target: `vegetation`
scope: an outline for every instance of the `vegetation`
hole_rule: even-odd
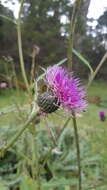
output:
[[[0,50],[1,48],[0,67],[0,190],[85,190],[90,189],[103,190],[107,190],[107,162],[106,149],[107,145],[106,140],[106,123],[107,98],[106,82],[103,80],[106,79],[106,64],[103,66],[107,59],[106,46],[106,36],[103,32],[106,27],[106,12],[97,20],[97,25],[93,31],[88,25],[89,20],[86,17],[88,9],[91,0],[77,0],[73,3],[68,0],[48,0],[44,1],[30,0],[21,0],[18,19],[15,19],[11,11],[6,8],[0,3],[0,9],[1,13],[0,18]],[[42,107],[38,106],[37,100],[41,93],[45,100],[44,108],[49,102],[47,110],[54,106],[61,106],[61,101],[58,96],[52,95],[54,87],[50,87],[47,92],[47,87],[43,80],[45,68],[49,65],[65,65],[71,71],[72,67],[76,75],[81,75],[87,90],[87,95],[84,97],[78,92],[78,97],[82,96],[79,100],[83,102],[87,100],[89,105],[87,110],[82,110],[82,113],[77,113],[72,105],[71,114],[66,113],[62,110],[58,109],[57,111],[50,114],[43,113]],[[44,92],[51,94],[55,101],[50,105],[48,97],[44,96]],[[76,81],[74,86],[77,86],[73,90],[77,92],[77,88],[81,91]],[[54,80],[61,83],[61,77],[57,76]],[[61,21],[62,16],[66,18],[66,22]],[[69,81],[69,76],[66,80],[65,86]],[[13,43],[17,38],[18,44]],[[100,80],[94,82],[95,77]],[[60,100],[56,105],[53,104]],[[67,91],[65,88],[63,91]]]
[[[31,178],[32,174],[29,175],[31,168],[36,170],[36,166],[31,164],[35,164],[36,160],[32,161],[36,158],[33,154],[37,154],[36,149],[37,147],[39,154],[40,166],[45,158],[45,164],[43,170],[44,185],[43,189],[53,189],[61,187],[62,189],[70,186],[75,187],[76,181],[77,172],[77,168],[75,160],[75,150],[73,130],[72,125],[72,121],[69,121],[68,126],[63,129],[64,124],[68,117],[61,112],[57,111],[57,115],[55,112],[47,118],[47,119],[43,117],[41,122],[36,125],[36,131],[34,126],[31,125],[28,131],[27,130],[13,148],[9,151],[10,155],[6,158],[0,161],[1,165],[0,174],[2,179],[0,183],[2,188],[7,189],[10,187],[14,187],[21,183],[21,188],[22,190],[27,188],[30,189],[36,188],[36,181]],[[99,115],[99,111],[106,110],[107,105],[106,101],[106,97],[107,91],[102,94],[103,89],[106,88],[106,84],[99,81],[99,83],[94,83],[89,90],[89,94],[92,98],[97,96],[101,96],[101,103],[98,107],[94,102],[90,104],[87,112],[83,114],[77,121],[79,129],[81,150],[81,154],[83,175],[83,183],[84,189],[95,187],[102,190],[107,188],[106,179],[106,165],[107,161],[106,154],[106,121],[104,122],[100,121]],[[4,115],[0,116],[1,118],[0,128],[1,132],[1,139],[2,143],[9,140],[16,131],[18,131],[17,126],[20,123],[26,118],[26,112],[28,112],[29,106],[27,106],[28,102],[27,98],[26,93],[20,92],[16,92],[16,90],[7,90],[2,92],[0,102],[1,112],[4,112]],[[31,152],[34,144],[32,144],[33,142],[29,144],[29,140],[33,140],[32,133],[32,129],[36,134],[34,152]],[[52,153],[47,158],[47,151],[51,151],[49,150],[52,149]],[[17,172],[14,172],[14,166],[17,163]],[[16,162],[13,164],[13,156],[15,156]],[[10,173],[7,164],[11,168]],[[22,110],[22,103],[24,108],[26,109]],[[100,82],[100,88],[98,87]]]

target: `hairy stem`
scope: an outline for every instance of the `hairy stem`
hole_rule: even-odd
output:
[[[31,95],[30,89],[26,74],[24,61],[23,54],[22,45],[21,30],[21,14],[24,1],[25,0],[22,0],[20,6],[20,7],[17,23],[17,34],[18,42],[19,56],[21,68],[23,78],[28,92],[31,97]]]
[[[76,119],[75,114],[73,114],[73,119],[72,117],[74,129],[75,140],[76,146],[77,155],[78,169],[78,180],[79,178],[78,190],[82,190],[82,185],[81,172],[81,167],[80,156],[80,152],[79,139],[78,131]]]
[[[67,50],[68,64],[68,68],[71,72],[72,66],[72,51],[74,40],[75,34],[75,30],[77,18],[78,9],[80,5],[81,0],[76,0],[74,4],[74,5],[72,13],[71,21],[70,22],[69,33],[68,46]]]

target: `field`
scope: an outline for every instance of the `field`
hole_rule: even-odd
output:
[[[56,146],[60,149],[58,153],[53,157],[49,157],[47,162],[52,174],[53,178],[46,187],[43,187],[43,190],[47,190],[51,189],[54,190],[58,189],[58,190],[62,189],[66,190],[75,189],[75,182],[77,169],[76,164],[75,150],[74,145],[72,141],[74,141],[72,123],[72,119],[64,129],[63,127],[68,117],[66,114],[61,111],[58,111],[45,118],[44,115],[40,123],[38,123],[36,128],[37,132],[38,143],[40,143],[37,147],[33,147],[31,138],[33,138],[32,130],[35,131],[31,125],[31,133],[22,135],[22,141],[26,144],[22,146],[20,143],[21,139],[20,140],[12,151],[15,152],[16,156],[23,160],[19,161],[19,162],[23,168],[18,169],[18,176],[21,176],[22,180],[21,190],[25,190],[26,189],[30,190],[34,190],[33,185],[34,185],[33,178],[28,179],[27,170],[29,168],[24,168],[28,163],[27,162],[30,158],[29,154],[29,150],[32,146],[32,150],[40,148],[44,145],[38,141],[42,140],[46,147],[49,145],[54,150]],[[99,117],[99,111],[105,111],[107,115],[107,84],[103,82],[99,81],[100,82],[94,82],[92,86],[88,89],[88,94],[92,99],[98,96],[101,98],[101,103],[97,106],[93,100],[88,106],[88,110],[80,115],[77,120],[79,132],[80,139],[81,155],[81,161],[83,173],[83,184],[87,185],[87,187],[83,189],[103,190],[107,190],[107,121],[101,121]],[[1,139],[6,137],[3,136],[4,132],[8,141],[14,135],[14,131],[18,131],[17,126],[25,120],[29,113],[29,106],[26,105],[30,103],[29,102],[26,92],[6,89],[0,92],[0,121]],[[9,180],[5,176],[2,172],[2,168],[3,160],[1,160],[0,169],[0,180],[1,186],[0,190],[4,190],[9,188],[7,184],[5,188],[5,182]],[[65,133],[67,128],[71,131],[71,135],[67,142],[67,140],[63,133]],[[32,160],[31,169],[39,164],[36,158],[37,164],[34,163],[35,158],[35,154],[31,155]],[[45,175],[49,175],[49,171],[45,168],[46,171],[43,170],[42,176]],[[59,158],[58,156],[62,150],[66,152]],[[68,184],[67,185],[60,187],[60,181],[62,185],[62,181]],[[45,156],[40,149],[40,153],[43,159]],[[26,152],[25,146],[29,146],[28,152]],[[35,177],[38,174],[34,171],[30,171],[34,174]],[[55,187],[50,187],[54,182],[56,183]],[[26,135],[29,140],[30,137],[30,141],[25,138]],[[67,153],[67,149],[72,152]],[[62,163],[64,168],[66,169],[62,169]],[[10,185],[15,190],[14,186]],[[22,112],[21,109],[25,107]],[[28,184],[31,183],[32,187]],[[10,129],[10,134],[8,133]],[[47,146],[47,141],[49,142]],[[13,184],[18,184],[14,182]],[[62,128],[63,130],[61,134]],[[27,189],[27,185],[29,186]]]

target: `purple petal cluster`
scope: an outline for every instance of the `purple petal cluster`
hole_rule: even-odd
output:
[[[105,113],[106,112],[103,111],[99,112],[99,116],[101,121],[105,121],[106,119]]]
[[[87,106],[87,102],[85,98],[86,97],[86,93],[84,87],[80,85],[80,81],[78,78],[74,78],[73,73],[68,72],[66,69],[60,66],[51,66],[53,67],[48,67],[46,72],[45,81],[47,86],[53,93],[58,99],[58,100],[60,103],[61,107],[62,107],[67,111],[71,113],[72,111],[79,112],[83,111],[85,110]]]

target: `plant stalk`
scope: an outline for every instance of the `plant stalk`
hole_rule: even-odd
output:
[[[30,89],[26,74],[24,61],[23,54],[22,45],[21,30],[21,17],[22,9],[24,1],[25,0],[22,0],[20,6],[20,7],[17,23],[17,34],[18,42],[19,56],[21,68],[23,78],[28,92],[31,97],[31,95]]]
[[[95,70],[91,75],[90,79],[88,83],[87,88],[89,88],[97,74],[104,63],[107,58],[107,52],[106,52],[99,63]]]
[[[79,179],[78,184],[78,190],[82,190],[82,184],[81,171],[81,167],[80,154],[79,138],[77,124],[76,120],[75,113],[73,113],[73,117],[72,117],[74,129],[75,140],[76,146],[77,155],[78,169],[78,181]]]
[[[72,15],[70,23],[69,32],[68,46],[67,50],[68,64],[68,68],[71,72],[72,68],[72,51],[74,43],[75,31],[76,24],[77,18],[78,9],[80,5],[81,0],[76,0],[73,7]]]

